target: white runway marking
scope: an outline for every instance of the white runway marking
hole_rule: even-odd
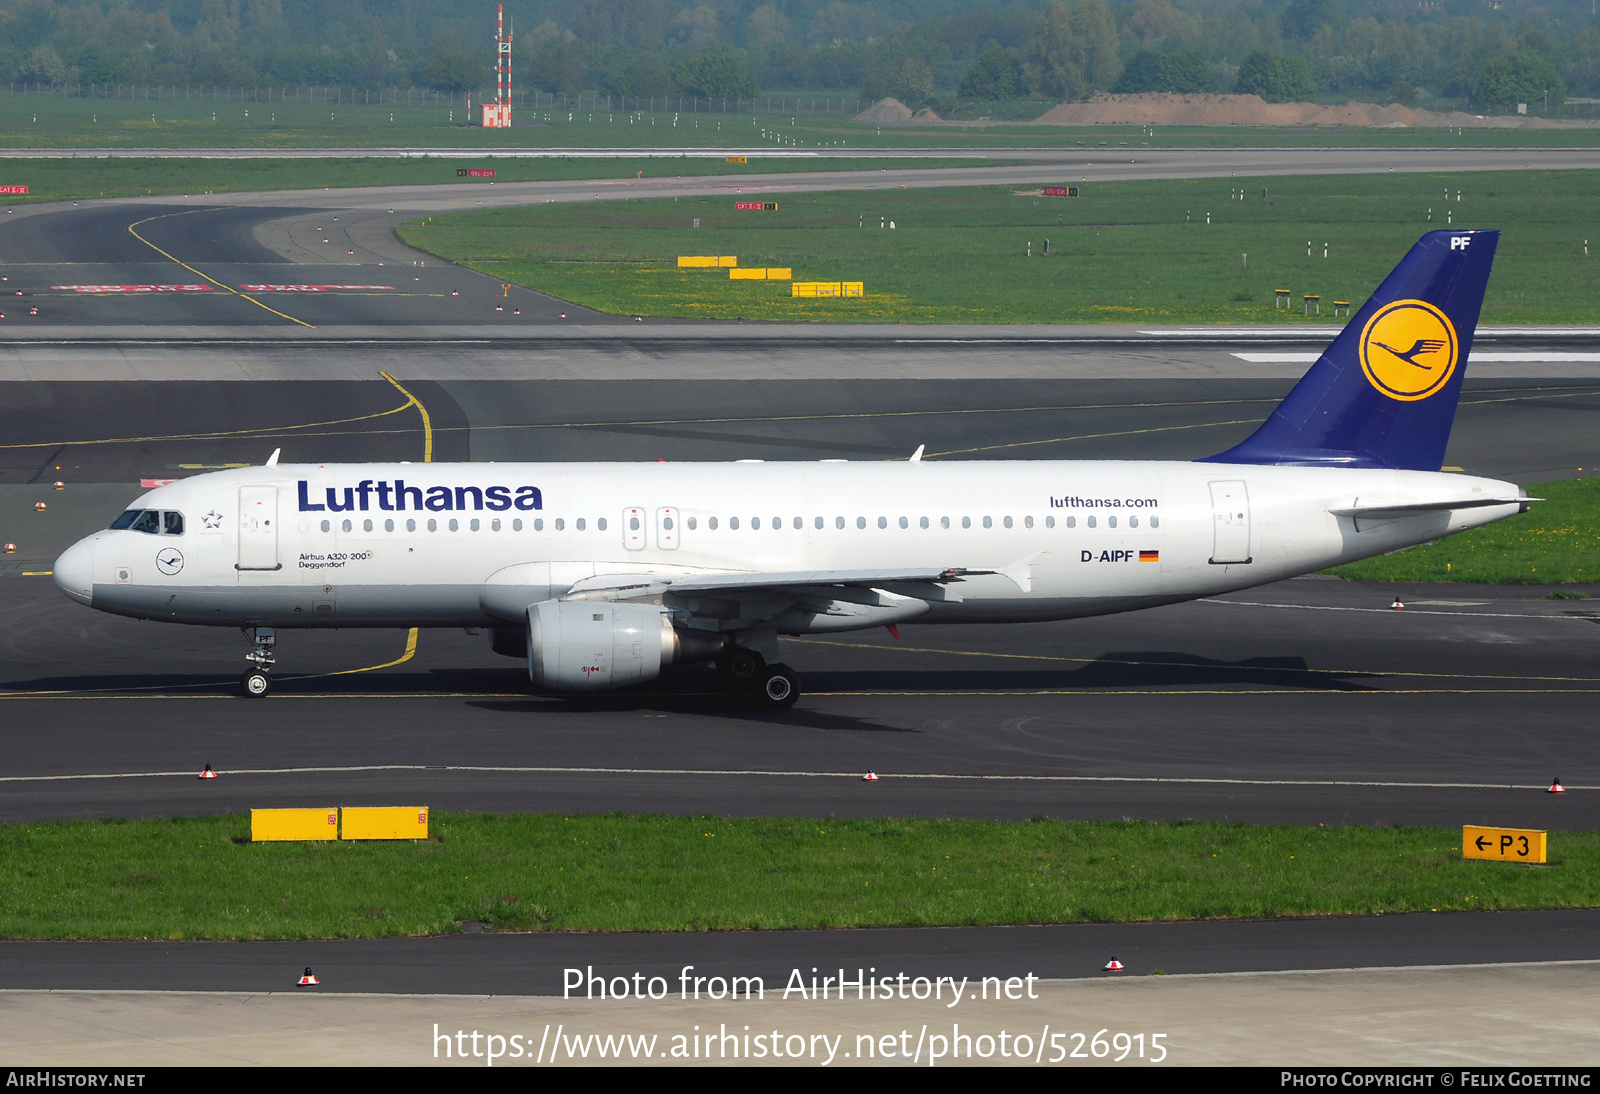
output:
[[[879,779],[1127,784],[1168,784],[1238,786],[1284,786],[1443,789],[1516,790],[1546,791],[1547,783],[1531,784],[1290,779],[1243,779],[1190,777],[915,773],[879,773]],[[861,780],[862,772],[790,770],[652,769],[593,767],[486,766],[476,765],[405,765],[401,764],[257,769],[217,769],[219,776],[260,775],[348,774],[389,771],[460,772],[487,774],[584,774],[611,775],[808,778]],[[0,777],[0,783],[69,781],[172,777],[197,778],[196,772],[191,770]],[[1566,784],[1567,791],[1593,790],[1600,787]]]
[[[1543,614],[1416,610],[1411,608],[1397,609],[1390,607],[1363,607],[1241,601],[1216,598],[1203,598],[1203,603],[1283,609],[1349,612],[1366,612],[1390,615],[1424,615],[1458,617],[1514,619],[1538,621],[1572,621],[1590,623],[1600,619],[1600,615],[1590,614]]]

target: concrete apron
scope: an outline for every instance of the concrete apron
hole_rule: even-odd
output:
[[[216,992],[0,991],[0,1056],[15,1066],[304,1065],[494,1066],[631,1064],[636,1060],[692,1064],[876,1065],[1105,1065],[1136,1066],[1149,1066],[1164,1046],[1166,1065],[1259,1065],[1592,1066],[1600,1062],[1600,961],[1038,981],[1012,984],[1010,999],[991,982],[986,1002],[974,980],[954,1007],[947,982],[939,999],[856,999],[856,988],[823,1000],[768,984],[764,1000],[681,1000],[676,982],[663,1000],[512,996],[338,994],[317,988],[262,994]]]

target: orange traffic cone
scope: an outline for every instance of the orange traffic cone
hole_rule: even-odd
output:
[[[198,777],[200,780],[216,779],[217,775],[210,764],[205,764],[204,768]]]
[[[1400,599],[1397,596],[1390,607],[1394,610],[1402,610],[1404,606]]]
[[[306,967],[302,976],[297,982],[297,986],[302,986],[319,985],[319,980],[313,975],[310,967]]]
[[[1103,971],[1114,972],[1119,972],[1124,970],[1123,964],[1114,957],[1104,966]]]
[[[1565,790],[1559,778],[1556,776],[1547,792],[1551,794],[1564,794]]]
[[[879,781],[879,778],[870,768],[867,773],[863,777],[863,781]]]

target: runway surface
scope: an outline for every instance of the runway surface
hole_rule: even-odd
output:
[[[651,179],[617,179],[216,194],[197,199],[175,196],[17,206],[0,215],[0,292],[12,302],[0,339],[61,336],[65,330],[121,332],[142,327],[261,327],[305,331],[331,326],[372,331],[433,326],[471,327],[479,334],[565,323],[619,324],[631,317],[607,317],[440,263],[398,242],[393,227],[418,215],[538,203],[699,196],[739,196],[1017,183],[1389,172],[1454,172],[1499,169],[1592,169],[1600,166],[1600,149],[1084,149],[1034,153],[1010,165]]]
[[[856,976],[858,967],[884,975],[1038,977],[1049,979],[1103,977],[1102,966],[1114,954],[1132,978],[1146,975],[1418,966],[1436,964],[1590,960],[1600,957],[1600,912],[1572,911],[1456,913],[1305,919],[967,928],[633,934],[603,933],[469,934],[417,939],[227,943],[187,942],[0,942],[0,990],[32,989],[158,991],[287,991],[308,964],[322,983],[306,993],[348,992],[559,996],[568,967],[598,976],[662,976],[676,990],[684,965],[700,976],[760,976],[769,993],[779,991],[795,968]]]

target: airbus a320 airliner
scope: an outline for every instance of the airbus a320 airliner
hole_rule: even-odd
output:
[[[277,464],[198,475],[145,493],[107,528],[70,547],[54,565],[54,581],[69,598],[96,609],[147,620],[242,628],[252,644],[241,684],[245,696],[267,695],[278,630],[314,627],[489,627],[494,651],[525,658],[532,683],[545,690],[589,691],[649,682],[670,665],[714,660],[723,677],[774,708],[795,703],[800,680],[779,658],[779,637],[891,625],[1056,620],[1123,612],[1241,589],[1418,544],[1526,511],[1527,497],[1515,484],[1440,471],[1499,233],[1437,230],[1419,241],[1259,429],[1235,448],[1194,462],[943,461],[690,464]]]

